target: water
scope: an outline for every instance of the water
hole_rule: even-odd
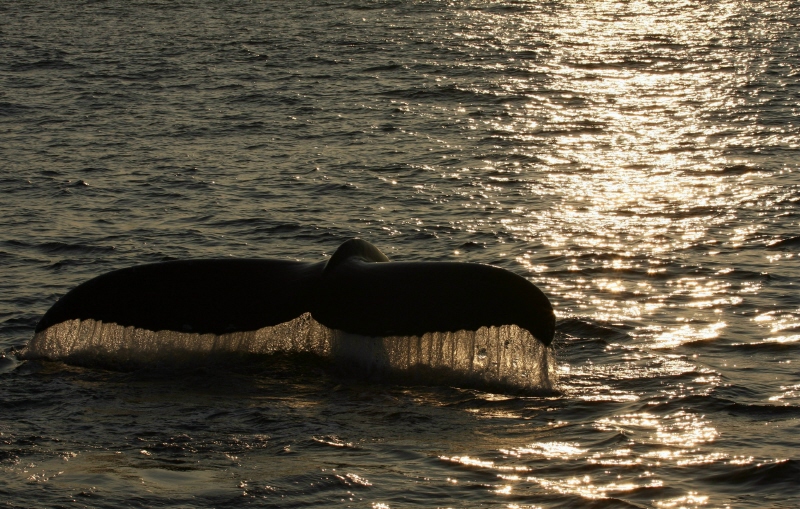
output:
[[[799,201],[800,4],[796,2],[403,2],[32,2],[3,4],[0,52],[0,351],[0,499],[7,507],[118,506],[586,507],[794,507],[799,505],[800,329],[798,206]],[[489,262],[526,276],[549,295],[558,313],[553,390],[530,394],[465,383],[450,373],[366,372],[339,361],[306,353],[261,355],[236,352],[152,359],[144,368],[101,356],[70,363],[23,359],[37,320],[60,295],[96,274],[139,263],[195,257],[271,257],[319,262],[354,235],[370,240],[393,260]]]

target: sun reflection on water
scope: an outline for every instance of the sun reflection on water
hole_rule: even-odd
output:
[[[537,477],[528,477],[525,481],[538,483],[543,488],[548,491],[552,491],[561,494],[571,494],[578,495],[587,499],[600,499],[628,492],[642,488],[657,488],[663,485],[662,481],[654,480],[640,484],[629,482],[610,482],[606,484],[601,484],[594,481],[591,476],[585,476],[556,480]]]
[[[695,492],[690,492],[688,495],[667,500],[655,502],[657,507],[670,508],[678,508],[683,509],[694,508],[705,505],[708,501],[709,497],[704,495],[700,495]]]
[[[663,417],[648,413],[628,414],[610,418],[601,418],[594,425],[601,430],[613,430],[634,433],[638,442],[671,446],[694,447],[707,442],[713,441],[718,435],[717,431],[704,417],[684,411],[679,411]],[[641,436],[639,432],[647,432],[646,436]]]
[[[577,443],[556,442],[540,442],[523,447],[518,447],[511,449],[500,449],[500,452],[509,456],[517,457],[521,457],[525,455],[532,455],[547,458],[555,458],[568,459],[585,454],[588,451],[579,447]]]
[[[584,445],[578,442],[543,440],[523,445],[497,449],[501,455],[494,460],[486,460],[470,456],[439,456],[440,460],[469,468],[494,473],[501,482],[487,487],[494,493],[500,495],[529,492],[533,486],[546,492],[575,495],[588,499],[597,499],[615,497],[645,489],[660,488],[664,486],[661,469],[716,464],[749,465],[754,461],[752,457],[730,456],[719,451],[707,450],[703,447],[717,438],[719,432],[702,416],[682,410],[663,415],[645,412],[629,413],[596,420],[594,426],[598,431],[617,433],[628,438],[627,444],[618,446]],[[593,470],[594,474],[557,478],[541,473],[552,460],[592,466],[603,470]],[[658,501],[664,507],[696,507],[705,503],[709,497],[690,491],[686,495]]]
[[[507,60],[479,59],[464,63],[492,70],[494,80],[460,84],[474,92],[507,99],[493,114],[470,115],[466,122],[495,142],[496,152],[487,153],[481,169],[470,174],[481,191],[465,186],[464,193],[493,205],[492,220],[473,229],[477,232],[493,225],[514,240],[531,245],[531,249],[514,255],[517,263],[544,285],[557,303],[560,317],[579,315],[601,321],[635,323],[643,328],[673,313],[698,320],[664,328],[650,337],[655,349],[674,349],[691,342],[717,339],[725,333],[726,313],[744,303],[743,295],[759,291],[759,282],[743,281],[729,266],[707,272],[685,264],[687,253],[699,251],[710,260],[757,238],[765,223],[736,221],[742,210],[775,198],[776,186],[756,183],[769,175],[746,157],[730,155],[727,147],[751,144],[757,134],[742,131],[728,118],[714,118],[708,111],[727,111],[743,104],[739,91],[749,78],[737,70],[758,59],[755,54],[737,53],[716,41],[726,29],[729,17],[741,16],[742,6],[732,2],[700,8],[681,3],[665,8],[638,1],[624,4],[571,2],[562,7],[569,12],[554,16],[543,6],[531,5],[510,15],[489,8],[471,11],[457,34],[467,51],[503,51],[521,55]],[[557,36],[552,45],[537,46],[543,23]],[[515,184],[526,187],[523,195],[514,194]],[[551,274],[554,266],[571,275]]]
[[[689,342],[709,340],[717,338],[722,330],[726,327],[726,323],[722,322],[718,322],[704,327],[700,327],[693,325],[684,325],[674,330],[667,331],[654,338],[652,348],[659,349],[671,349],[675,347]]]

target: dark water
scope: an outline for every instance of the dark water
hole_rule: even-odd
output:
[[[5,507],[292,507],[305,506],[400,507],[788,508],[800,505],[800,370],[799,222],[800,182],[800,4],[792,1],[632,2],[345,1],[339,2],[5,2],[0,7],[0,350],[0,499]],[[460,260],[495,264],[526,276],[549,295],[558,313],[555,392],[522,395],[404,373],[364,374],[318,356],[233,354],[169,359],[135,370],[105,358],[77,365],[22,358],[38,319],[60,295],[96,274],[138,263],[194,257],[272,257],[320,261],[354,235],[368,239],[394,260]]]

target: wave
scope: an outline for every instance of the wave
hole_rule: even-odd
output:
[[[766,246],[769,249],[788,249],[793,248],[800,247],[800,236],[794,236],[788,238],[782,239],[768,243]]]
[[[735,484],[744,489],[756,489],[763,486],[770,485],[785,486],[795,491],[797,479],[800,475],[800,462],[792,459],[786,459],[746,466],[734,472],[726,472],[719,474],[713,474],[705,478],[706,481],[713,481]]]
[[[629,333],[624,330],[630,328],[619,324],[610,324],[598,322],[590,319],[574,317],[570,317],[559,321],[557,329],[562,333],[575,338],[597,341],[607,344],[616,341],[630,339]]]
[[[64,321],[35,334],[22,355],[26,359],[60,360],[70,363],[116,369],[127,369],[150,365],[198,363],[230,354],[265,355],[284,353],[311,354],[330,359],[339,367],[353,374],[400,376],[415,381],[529,391],[553,391],[555,378],[555,363],[552,351],[533,338],[527,331],[516,326],[483,327],[476,331],[443,332],[427,333],[421,336],[367,337],[330,329],[318,323],[307,313],[291,321],[253,331],[224,334],[197,334],[169,331],[154,331],[88,319]]]
[[[800,335],[796,334],[787,335],[767,338],[748,343],[733,343],[731,347],[762,352],[783,352],[789,350],[794,350],[800,347]]]
[[[86,254],[90,254],[115,251],[116,247],[107,245],[95,245],[77,242],[73,243],[57,241],[50,241],[38,243],[34,243],[16,240],[4,241],[3,244],[15,248],[33,249],[45,254],[77,253]],[[79,180],[75,185],[82,185]],[[0,254],[9,254],[0,252]]]
[[[740,403],[727,398],[704,395],[692,395],[686,397],[648,405],[649,411],[656,412],[662,411],[669,412],[677,406],[698,408],[707,413],[714,412],[720,412],[730,415],[741,415],[759,421],[764,421],[786,419],[792,419],[800,417],[800,407],[793,405],[788,405],[748,403]]]

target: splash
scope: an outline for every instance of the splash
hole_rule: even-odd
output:
[[[553,390],[555,367],[552,351],[533,338],[527,331],[516,326],[484,327],[476,331],[438,332],[415,336],[370,337],[351,334],[325,327],[306,313],[291,321],[253,331],[218,335],[149,330],[92,320],[71,320],[57,324],[35,334],[24,354],[26,358],[40,358],[84,364],[125,365],[138,365],[233,353],[263,355],[278,353],[309,353],[329,358],[338,365],[364,373],[427,374],[449,377],[454,384],[469,381],[533,390]]]

